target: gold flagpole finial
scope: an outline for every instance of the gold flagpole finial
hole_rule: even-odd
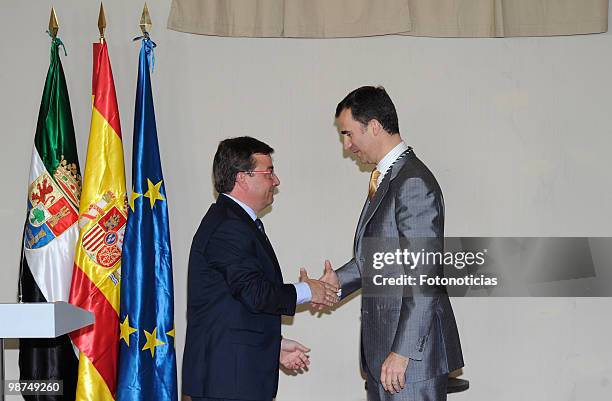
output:
[[[98,26],[100,34],[100,43],[104,43],[104,33],[106,26],[106,22],[104,8],[102,3],[101,1],[100,8],[98,22]]]
[[[152,24],[150,16],[146,2],[145,2],[141,17],[139,26],[143,34],[143,35],[149,33],[152,27]]]
[[[48,29],[51,36],[54,40],[56,38],[59,28],[59,26],[57,18],[56,13],[53,7],[52,6],[50,17]]]

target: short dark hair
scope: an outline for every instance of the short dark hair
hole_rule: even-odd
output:
[[[252,156],[255,154],[271,155],[274,151],[270,146],[252,137],[245,136],[226,139],[220,142],[214,157],[213,164],[213,173],[215,189],[219,193],[227,193],[232,191],[235,185],[236,177],[239,172],[255,170],[256,164],[255,160]]]
[[[354,119],[364,125],[368,124],[370,120],[375,119],[380,122],[383,128],[391,134],[399,134],[399,126],[397,114],[395,107],[385,89],[381,86],[376,87],[372,86],[364,86],[351,91],[337,106],[335,116],[337,119],[344,109],[350,109]]]

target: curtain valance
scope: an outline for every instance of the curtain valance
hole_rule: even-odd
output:
[[[248,37],[298,37],[315,38],[356,37],[395,34],[418,36],[445,37],[495,37],[518,36],[546,36],[607,32],[608,0],[173,0],[167,26],[172,30],[206,35]]]

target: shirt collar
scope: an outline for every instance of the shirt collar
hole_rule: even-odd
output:
[[[402,154],[410,147],[403,141],[402,141],[397,145],[384,156],[377,165],[376,169],[381,173],[377,181],[377,186],[381,183],[389,168],[399,157]]]
[[[253,209],[241,201],[230,195],[226,193],[221,194],[224,195],[228,197],[234,201],[246,211],[247,213],[252,219],[254,222],[257,218],[257,216]]]

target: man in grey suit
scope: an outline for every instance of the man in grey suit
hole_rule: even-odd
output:
[[[362,287],[362,311],[361,322],[362,366],[367,375],[368,401],[445,401],[448,373],[463,366],[463,358],[454,314],[445,288],[433,285],[418,285],[419,275],[442,276],[442,266],[433,262],[410,266],[404,258],[382,268],[373,266],[372,259],[380,251],[396,248],[396,257],[398,252],[443,252],[444,204],[441,190],[433,175],[401,138],[395,106],[383,87],[366,86],[352,91],[338,104],[335,115],[337,127],[343,136],[344,149],[352,152],[364,163],[377,165],[370,180],[370,189],[357,226],[354,243],[354,258],[334,272],[330,263],[326,260],[323,279],[340,286],[342,299]],[[416,285],[399,282],[408,275],[417,278]]]

